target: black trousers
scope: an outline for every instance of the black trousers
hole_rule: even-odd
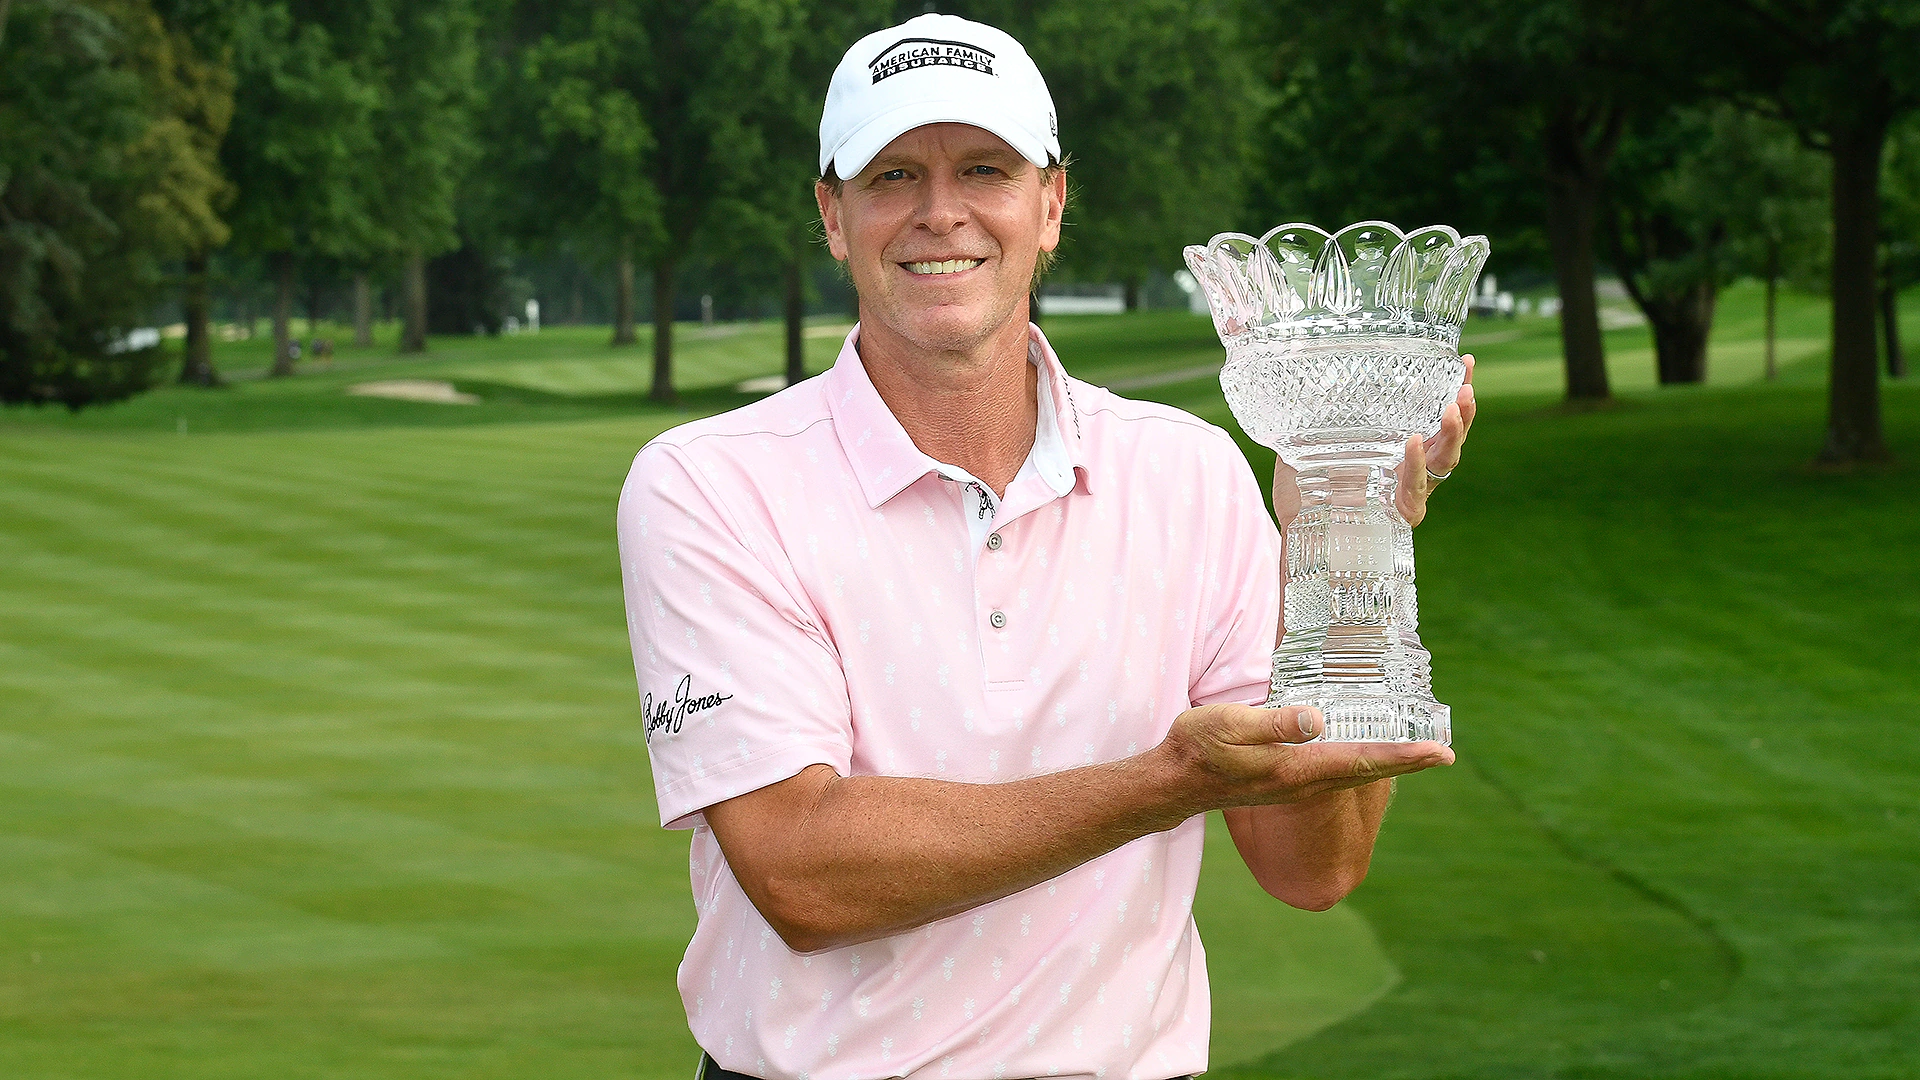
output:
[[[695,1080],[758,1080],[753,1077],[723,1069],[707,1054],[703,1053],[700,1065]],[[1192,1076],[1173,1078],[1173,1080],[1192,1080]]]

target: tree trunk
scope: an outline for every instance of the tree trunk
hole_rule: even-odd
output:
[[[204,251],[191,254],[186,261],[186,276],[183,303],[186,327],[184,359],[180,379],[180,383],[207,387],[218,385],[219,380],[213,366],[211,354],[210,299],[208,284],[208,257]]]
[[[1855,124],[1837,126],[1831,134],[1833,250],[1831,277],[1832,311],[1832,344],[1828,428],[1819,461],[1835,464],[1885,460],[1888,456],[1882,432],[1877,359],[1875,286],[1879,224],[1879,183],[1886,122],[1875,118],[1860,118]]]
[[[1716,300],[1716,289],[1711,281],[1699,283],[1677,295],[1648,297],[1642,309],[1648,317],[1654,337],[1658,383],[1662,385],[1695,384],[1704,382],[1706,377],[1707,348]]]
[[[1616,109],[1588,118],[1568,104],[1553,111],[1545,130],[1546,170],[1548,192],[1547,231],[1561,301],[1560,324],[1569,400],[1598,401],[1611,397],[1594,283],[1596,222],[1605,172],[1623,124],[1623,115]]]
[[[365,270],[355,273],[353,290],[354,345],[358,347],[368,347],[372,345],[372,301],[369,275]]]
[[[427,290],[425,258],[418,254],[408,254],[404,267],[404,301],[402,317],[402,338],[400,350],[404,354],[426,352]]]
[[[293,296],[293,283],[294,271],[293,258],[290,252],[277,252],[272,257],[276,281],[276,294],[272,325],[274,348],[274,359],[269,374],[276,377],[292,375],[294,371],[290,325]]]
[[[1029,300],[1029,322],[1036,326],[1042,325],[1042,306],[1040,293],[1037,287],[1030,291]]]
[[[584,306],[583,291],[577,280],[573,285],[571,291],[571,308],[569,320],[570,325],[580,325],[584,323]]]
[[[613,320],[614,324],[612,344],[617,346],[634,344],[637,340],[634,283],[634,263],[630,241],[622,243],[621,252],[616,263],[616,284]]]
[[[1549,192],[1548,233],[1561,304],[1560,323],[1568,398],[1601,401],[1611,396],[1598,317],[1594,275],[1593,221],[1596,204],[1591,192],[1554,182]]]
[[[1765,342],[1765,376],[1768,381],[1775,381],[1778,373],[1776,348],[1777,328],[1777,287],[1780,271],[1778,241],[1770,238],[1768,242],[1764,302]]]
[[[793,254],[786,265],[784,307],[786,358],[786,383],[790,386],[802,381],[806,376],[804,365],[804,316],[803,259],[800,254]]]
[[[10,12],[11,0],[0,0],[0,41],[4,41],[4,37],[6,25]]]
[[[669,256],[663,256],[655,260],[653,267],[653,364],[652,383],[649,396],[655,402],[672,403],[675,399],[672,375],[673,326],[675,294],[675,265]]]
[[[1142,283],[1138,275],[1130,275],[1124,280],[1123,305],[1125,311],[1130,313],[1138,311],[1140,307]]]
[[[1907,367],[1901,348],[1898,320],[1898,292],[1891,274],[1884,274],[1879,288],[1882,329],[1885,350],[1887,375],[1894,378],[1904,377],[1907,373]]]

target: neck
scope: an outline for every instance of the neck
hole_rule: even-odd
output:
[[[972,348],[954,351],[926,349],[865,318],[863,310],[858,350],[873,386],[914,443],[927,456],[965,469],[1002,497],[1033,447],[1037,428],[1036,369],[1028,360],[1028,332],[1025,318],[1014,319]]]

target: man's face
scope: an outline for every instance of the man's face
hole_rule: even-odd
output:
[[[1021,314],[1040,252],[1057,247],[1065,198],[1065,172],[1055,169],[1052,182],[997,135],[969,125],[944,123],[915,128],[892,141],[855,177],[847,179],[838,195],[822,183],[816,192],[832,255],[846,262],[861,302],[862,317],[922,348],[935,351],[969,351]]]

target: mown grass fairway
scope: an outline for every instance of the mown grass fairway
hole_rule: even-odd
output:
[[[779,368],[774,328],[687,333],[678,408],[644,404],[646,349],[611,354],[599,329],[437,344],[425,361],[344,350],[333,370],[206,393],[170,389],[84,415],[0,412],[0,1077],[684,1077],[693,1060],[672,976],[691,925],[682,837],[656,828],[613,557],[612,502],[634,449],[666,425],[747,399],[732,384]],[[1216,1063],[1231,1075],[1345,1077],[1910,1077],[1920,1070],[1920,663],[1920,390],[1887,386],[1889,439],[1908,464],[1844,477],[1809,472],[1823,417],[1821,305],[1798,299],[1783,316],[1782,382],[1759,384],[1755,289],[1727,297],[1709,388],[1627,392],[1617,407],[1575,415],[1553,404],[1550,321],[1475,324],[1484,421],[1420,535],[1424,636],[1456,720],[1461,766],[1404,783],[1367,886],[1328,916],[1301,915],[1266,900],[1217,842],[1196,902],[1216,991]],[[1157,314],[1048,324],[1070,368],[1229,422],[1206,367],[1220,355],[1206,320]],[[470,407],[346,397],[348,383],[395,377],[445,378],[485,399]],[[1644,330],[1610,335],[1620,386],[1651,383]],[[223,368],[244,375],[262,360],[258,339],[224,351]],[[814,367],[830,362],[837,335],[810,339]]]

